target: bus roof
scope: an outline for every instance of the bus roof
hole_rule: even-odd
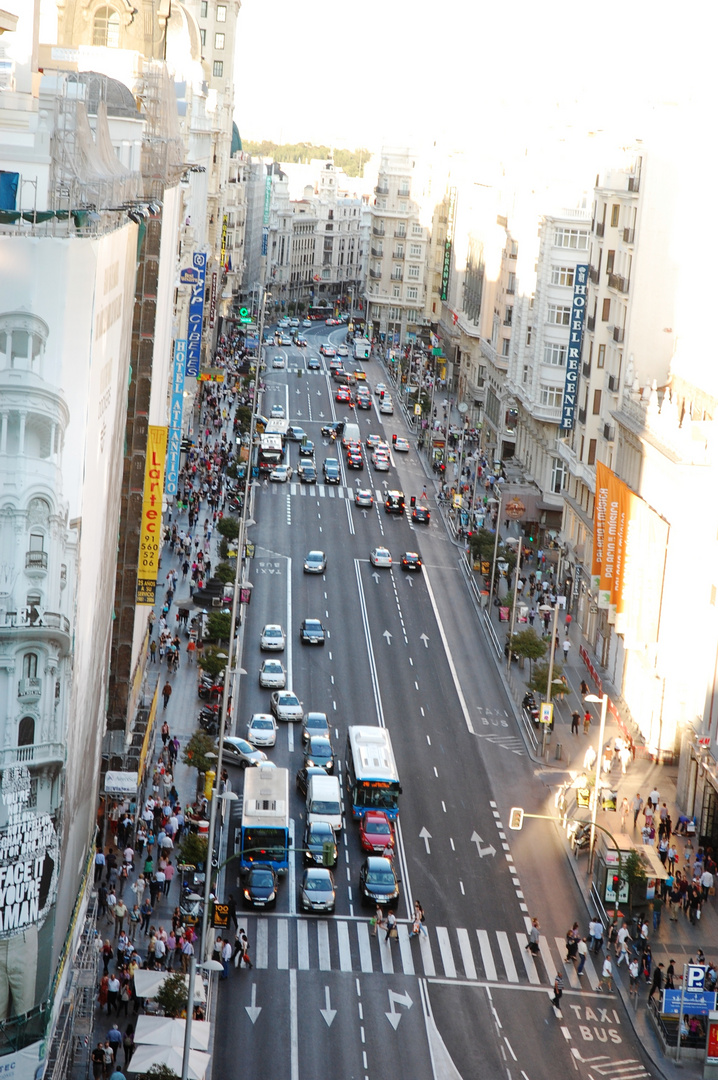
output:
[[[271,449],[282,450],[282,438],[280,434],[264,432],[260,437],[260,447],[263,449]]]
[[[265,425],[265,434],[276,434],[285,437],[290,422],[286,419],[270,418]]]
[[[289,813],[289,773],[288,769],[263,766],[246,768],[244,775],[244,789],[242,813],[242,827],[268,826],[287,822]]]
[[[348,730],[349,743],[352,749],[355,776],[357,780],[372,778],[398,781],[398,772],[388,730],[377,726],[350,726]]]

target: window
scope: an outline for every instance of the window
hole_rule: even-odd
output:
[[[409,309],[406,314],[406,319],[407,323],[416,323],[418,316],[418,312],[413,309]]]
[[[401,294],[401,290],[400,286],[393,286],[393,297],[396,298],[400,298]]]
[[[525,384],[528,382],[529,374],[529,366],[524,364],[522,374],[522,383]]]
[[[419,279],[420,275],[420,266],[408,266],[408,277],[414,279]]]
[[[547,321],[552,324],[566,326],[570,326],[571,312],[571,307],[567,306],[548,304],[548,317]]]
[[[572,287],[574,283],[574,267],[553,265],[551,269],[551,284],[554,285]]]
[[[208,0],[201,0],[200,5],[200,18],[207,18],[208,14]]]
[[[532,332],[532,327],[529,326],[527,329],[526,342],[527,347],[531,344]]]
[[[218,5],[216,9],[216,20],[218,23],[222,23],[226,22],[226,14],[227,10],[226,5]]]
[[[200,36],[202,48],[206,46],[206,29],[202,28],[201,30],[200,28]]]
[[[615,254],[615,250],[610,250],[607,252],[606,265],[606,274],[612,274],[614,270]]]
[[[409,287],[407,291],[407,296],[409,300],[414,300],[418,299],[418,289],[415,287]]]
[[[422,236],[423,233],[422,226],[415,223],[412,227],[412,235],[417,236]]]
[[[601,344],[598,346],[597,365],[598,368],[604,368],[605,364],[605,360],[606,348],[605,344]]]
[[[37,678],[37,673],[38,658],[36,653],[26,653],[23,658],[23,678],[28,679]]]
[[[213,65],[213,77],[219,78],[223,77],[223,62],[214,60]]]
[[[409,247],[410,255],[414,257],[420,258],[422,254],[422,249],[421,245],[412,243]]]
[[[579,250],[588,250],[588,244],[589,232],[585,230],[566,228],[556,228],[554,235],[554,246]]]
[[[34,745],[35,721],[31,716],[26,716],[22,718],[18,727],[18,736],[17,743],[18,747],[29,746]]]
[[[513,308],[509,306],[505,310],[504,316],[504,320],[503,324],[508,327],[512,326],[512,320]]]
[[[408,183],[402,180],[399,193],[402,196],[408,197],[410,195],[410,191]]]
[[[563,392],[562,388],[542,384],[540,387],[540,404],[549,407],[561,407],[563,400]]]
[[[543,361],[546,365],[564,367],[565,365],[567,350],[567,346],[562,344],[552,343],[547,343],[544,348],[544,354]]]
[[[601,390],[595,390],[594,392],[592,414],[595,415],[601,415]]]
[[[613,204],[611,211],[611,222],[610,220],[611,227],[618,227],[619,223],[620,209],[620,204]]]
[[[120,20],[119,13],[109,6],[97,8],[93,23],[93,46],[115,48],[119,48],[119,40]]]
[[[398,307],[389,307],[389,319],[393,321],[399,321],[401,318],[401,309]]]
[[[397,224],[396,233],[396,237],[405,237],[406,234],[405,223],[401,222]]]
[[[551,486],[553,493],[559,494],[563,490],[567,476],[567,468],[564,462],[559,459],[554,459],[552,469]]]
[[[590,439],[589,442],[588,455],[587,464],[591,465],[595,464],[597,439]]]
[[[225,33],[215,33],[215,41],[214,46],[216,50],[220,50],[224,49],[225,45]]]
[[[503,338],[502,341],[502,349],[501,353],[503,357],[508,357],[510,354],[510,338]]]
[[[32,532],[29,539],[29,550],[42,552],[44,549],[44,536],[42,533]]]
[[[603,300],[602,309],[602,314],[601,318],[603,322],[608,322],[610,318],[610,309],[611,301],[608,297]]]

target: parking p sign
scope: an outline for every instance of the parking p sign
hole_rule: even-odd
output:
[[[700,991],[704,989],[704,983],[706,967],[702,965],[692,965],[688,965],[686,983],[685,987],[687,991]]]

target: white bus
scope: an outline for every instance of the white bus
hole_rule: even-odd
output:
[[[383,810],[392,820],[398,816],[398,798],[402,791],[389,733],[385,728],[370,726],[350,726],[347,735],[345,766],[345,780],[348,797],[351,803],[353,817],[358,820],[369,810]]]
[[[359,337],[354,339],[353,345],[354,351],[354,360],[367,360],[370,358],[371,350],[371,343],[367,338]]]
[[[289,830],[289,771],[284,768],[265,767],[261,766],[245,768],[240,843],[240,865],[242,870],[246,870],[256,863],[270,864],[278,873],[285,873],[288,869]]]

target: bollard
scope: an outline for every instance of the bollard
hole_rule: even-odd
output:
[[[555,756],[556,760],[561,760],[562,756],[562,745],[559,741],[556,745]]]

